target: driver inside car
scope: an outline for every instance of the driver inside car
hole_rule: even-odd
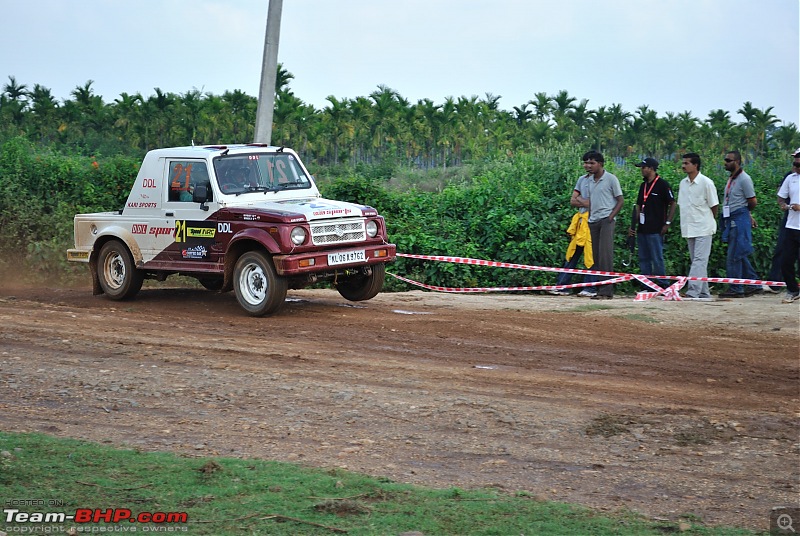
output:
[[[246,167],[235,167],[226,170],[221,185],[223,192],[240,191],[255,185],[250,179],[250,169]]]

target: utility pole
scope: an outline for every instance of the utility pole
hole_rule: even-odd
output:
[[[269,0],[261,79],[256,118],[254,142],[271,144],[272,128],[276,88],[277,66],[278,49],[280,36],[280,26],[283,0]]]

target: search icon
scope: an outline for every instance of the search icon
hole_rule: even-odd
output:
[[[778,528],[783,531],[791,531],[791,533],[797,533],[793,527],[793,520],[791,516],[787,514],[780,514],[776,520]]]

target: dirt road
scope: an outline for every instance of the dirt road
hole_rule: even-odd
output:
[[[599,303],[579,298],[536,295],[454,295],[414,292],[381,295],[357,306],[326,290],[292,291],[286,308],[276,316],[257,319],[244,316],[232,295],[168,286],[145,288],[133,302],[114,302],[91,295],[90,289],[0,287],[0,424],[5,431],[31,431],[140,448],[193,454],[264,458],[346,469],[437,487],[495,487],[512,492],[525,489],[537,498],[574,502],[605,510],[630,509],[651,517],[766,529],[772,506],[797,505],[800,494],[800,368],[798,348],[799,304],[781,305],[776,295],[715,302],[633,302],[630,297]]]

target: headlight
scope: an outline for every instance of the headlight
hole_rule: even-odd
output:
[[[378,230],[378,226],[375,220],[370,220],[366,222],[366,231],[367,235],[371,238],[374,238],[377,234]]]
[[[307,234],[304,228],[300,227],[296,227],[292,229],[290,237],[292,242],[296,245],[300,245],[305,242]]]

